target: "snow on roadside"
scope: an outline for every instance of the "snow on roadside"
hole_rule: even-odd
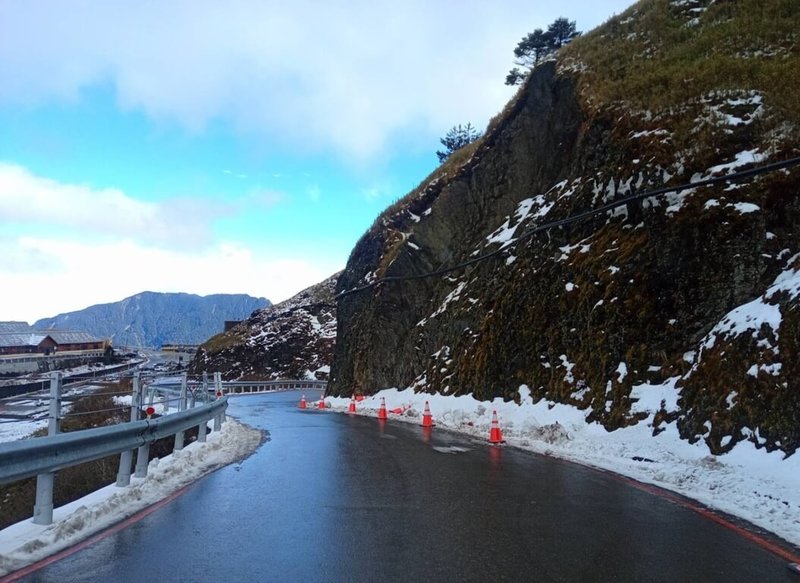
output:
[[[545,401],[533,403],[527,386],[523,385],[519,388],[520,404],[499,399],[483,403],[470,396],[449,396],[415,393],[411,390],[385,389],[357,403],[357,413],[375,417],[383,396],[391,419],[420,424],[425,401],[429,402],[434,421],[438,428],[451,430],[483,439],[488,439],[493,409],[497,411],[504,437],[509,445],[613,472],[684,495],[708,506],[741,518],[774,533],[796,545],[800,545],[800,454],[785,459],[781,452],[768,453],[749,442],[740,442],[728,455],[712,456],[703,442],[691,444],[679,437],[676,424],[670,424],[657,436],[652,435],[651,421],[663,398],[670,405],[677,400],[677,390],[672,379],[661,385],[643,385],[636,387],[639,396],[638,409],[650,414],[649,418],[634,426],[610,432],[598,424],[585,422],[585,412],[571,406]],[[345,412],[350,402],[349,398],[325,397],[332,410]],[[403,414],[392,414],[392,409],[403,409]]]
[[[0,577],[65,549],[161,500],[213,470],[247,456],[257,448],[261,441],[261,432],[245,425],[229,417],[218,432],[209,433],[206,444],[193,442],[183,449],[161,459],[150,461],[147,478],[131,478],[131,486],[119,488],[113,484],[54,510],[54,522],[48,526],[35,525],[28,519],[0,530]]]
[[[35,420],[25,419],[23,420],[4,420],[0,421],[0,443],[14,441],[27,437],[32,433],[41,428],[46,427],[48,423],[46,419],[42,420]]]

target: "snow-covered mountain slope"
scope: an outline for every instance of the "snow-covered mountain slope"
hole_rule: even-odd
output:
[[[336,311],[334,294],[338,273],[324,281],[303,291],[291,298],[278,304],[258,311],[229,331],[212,338],[202,345],[189,366],[190,373],[212,372],[221,371],[225,379],[328,379],[336,332]]]

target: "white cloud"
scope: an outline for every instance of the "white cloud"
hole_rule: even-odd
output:
[[[253,189],[239,200],[225,204],[199,199],[175,198],[155,203],[140,201],[117,189],[94,189],[87,186],[64,184],[34,175],[23,167],[0,163],[0,215],[2,223],[11,227],[0,239],[0,277],[4,298],[0,305],[0,320],[34,320],[100,303],[117,301],[141,291],[185,292],[206,295],[210,293],[248,293],[280,301],[325,278],[343,267],[318,256],[309,259],[285,249],[256,252],[235,241],[214,239],[213,227],[215,219],[243,212],[251,213],[269,209],[286,198],[278,191]],[[281,254],[282,259],[269,258],[272,252]]]
[[[80,231],[84,236],[129,237],[156,244],[163,244],[179,246],[208,244],[210,238],[209,221],[210,217],[233,213],[236,207],[202,199],[174,198],[155,203],[138,200],[115,188],[96,189],[82,185],[65,184],[34,175],[21,166],[0,162],[0,217],[8,224],[55,226]]]
[[[250,250],[235,242],[220,242],[204,252],[185,251],[147,247],[128,239],[100,246],[83,243],[68,239],[26,237],[15,241],[2,241],[11,247],[11,253],[23,258],[38,257],[41,264],[39,269],[18,270],[12,261],[0,260],[0,278],[3,282],[3,300],[0,304],[0,320],[26,320],[32,323],[37,319],[84,308],[94,304],[117,301],[142,291],[183,292],[205,295],[216,293],[245,293],[266,297],[274,302],[281,301],[309,286],[321,281],[343,267],[302,259],[274,259],[258,257]]]
[[[457,123],[470,121],[479,126],[500,110],[512,92],[502,82],[512,63],[512,48],[524,34],[563,15],[578,19],[579,29],[592,26],[625,7],[629,0],[596,3],[592,0],[566,0],[558,5],[530,0],[486,0],[384,2],[377,0],[272,2],[179,0],[172,2],[143,1],[35,0],[0,4],[0,99],[28,104],[51,99],[78,100],[82,89],[102,82],[113,85],[121,108],[142,110],[152,118],[177,121],[192,131],[200,132],[210,120],[223,118],[244,132],[264,135],[281,143],[312,150],[333,148],[346,158],[364,162],[380,152],[394,133],[422,127],[425,141]]]

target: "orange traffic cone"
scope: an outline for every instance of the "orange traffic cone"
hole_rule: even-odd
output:
[[[307,408],[307,404],[306,400],[305,395],[302,395],[301,398],[299,405],[300,410],[301,409],[305,409]]]
[[[430,410],[428,401],[425,402],[425,407],[422,418],[422,427],[433,427],[434,423],[432,419],[432,415]]]
[[[380,407],[378,411],[378,419],[385,420],[388,418],[385,402],[385,398],[381,397],[381,403]]]
[[[324,398],[324,394],[320,399],[318,403],[318,409],[325,409],[326,407],[325,401]]]
[[[489,442],[493,444],[498,444],[503,443],[502,433],[500,428],[498,419],[496,411],[493,410],[493,415],[491,423]]]
[[[348,412],[351,413],[355,413],[356,411],[356,405],[355,396],[353,395],[349,404],[348,408]]]

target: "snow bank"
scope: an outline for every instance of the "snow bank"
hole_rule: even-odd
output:
[[[533,402],[525,384],[519,388],[519,404],[496,399],[490,402],[481,402],[470,396],[455,397],[386,389],[358,403],[357,410],[360,415],[376,416],[381,397],[385,398],[390,419],[420,424],[425,401],[429,402],[434,421],[438,428],[451,430],[488,440],[492,411],[497,411],[504,437],[510,445],[541,454],[553,456],[616,473],[673,491],[726,513],[742,518],[795,544],[800,544],[800,454],[783,460],[783,453],[758,450],[751,442],[740,442],[725,456],[712,456],[703,442],[692,444],[680,439],[675,423],[664,426],[666,430],[656,436],[651,435],[653,416],[664,400],[668,408],[673,407],[678,397],[673,378],[662,385],[641,385],[636,387],[637,410],[648,413],[650,417],[634,426],[610,432],[598,424],[586,422],[585,412],[571,406],[545,401]],[[326,401],[333,411],[346,411],[351,399],[327,397]],[[403,409],[401,414],[390,413],[394,409]]]
[[[243,458],[253,452],[261,442],[261,432],[228,418],[219,432],[210,433],[205,444],[194,442],[164,458],[151,460],[146,478],[131,478],[131,486],[121,488],[111,485],[54,510],[53,524],[46,526],[35,525],[29,519],[10,526],[0,532],[0,576],[4,575],[52,555],[148,507],[217,468]]]

